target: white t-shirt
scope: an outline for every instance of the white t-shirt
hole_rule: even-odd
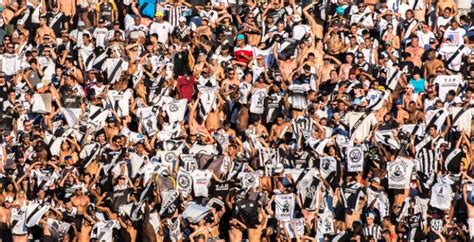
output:
[[[444,36],[444,38],[449,39],[450,39],[452,44],[458,46],[464,44],[464,39],[462,38],[466,35],[466,31],[462,28],[459,27],[455,30],[450,27],[445,31]]]
[[[158,36],[158,41],[162,43],[166,43],[168,39],[174,28],[169,22],[165,21],[161,22],[163,23],[155,22],[153,22],[150,26],[149,34],[155,34],[155,32]]]
[[[427,49],[426,46],[429,46],[429,41],[431,38],[435,39],[435,37],[434,33],[430,31],[426,33],[425,33],[422,31],[417,31],[417,35],[419,40],[419,46],[424,48]]]
[[[448,68],[451,70],[456,71],[460,71],[461,66],[462,62],[462,57],[465,55],[469,55],[471,50],[466,46],[464,46],[453,60],[449,63]],[[444,45],[440,48],[439,53],[442,57],[444,61],[448,61],[459,48],[459,45]]]
[[[107,220],[105,221],[100,221],[94,225],[94,226],[91,233],[91,239],[96,239],[101,242],[106,241],[112,241],[113,239],[113,229],[120,229],[120,223],[114,220]]]
[[[363,141],[369,135],[371,128],[375,126],[377,124],[377,120],[374,114],[370,112],[370,114],[366,116],[364,120],[354,132],[355,133],[351,134],[352,139],[356,139],[360,141]],[[346,120],[346,123],[350,124],[349,125],[349,129],[351,130],[361,117],[364,113],[362,112],[350,112],[345,116]]]
[[[108,29],[106,28],[101,28],[99,27],[95,29],[93,33],[93,37],[97,40],[95,40],[96,44],[96,47],[105,47],[106,43],[106,38],[108,33]]]
[[[464,85],[464,82],[461,75],[451,75],[453,76],[447,75],[441,75],[436,77],[433,83],[438,85],[438,96],[442,101],[446,100],[446,96],[449,91],[452,90],[457,91],[458,87]]]
[[[203,170],[195,169],[191,174],[193,178],[193,185],[194,195],[197,197],[201,196],[204,197],[208,197],[208,186],[213,173],[208,170]]]

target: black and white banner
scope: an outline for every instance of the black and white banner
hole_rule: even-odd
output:
[[[48,205],[43,205],[35,203],[30,203],[27,208],[26,211],[26,216],[25,225],[28,227],[32,227],[40,224],[39,223],[39,222],[43,216],[49,209]]]
[[[130,103],[129,102],[133,95],[133,92],[129,89],[123,91],[109,90],[108,93],[108,99],[110,104],[114,110],[116,114],[120,117],[125,117],[129,116]]]
[[[49,93],[45,93],[47,94],[34,94],[32,97],[32,102],[31,111],[34,113],[46,114],[51,112],[52,99],[52,95]]]
[[[263,114],[265,110],[264,106],[264,102],[267,95],[267,89],[265,88],[258,88],[260,89],[255,89],[253,93],[251,95],[250,109],[249,109],[251,113],[258,114]]]
[[[191,174],[182,167],[180,167],[177,177],[177,188],[185,198],[188,197],[192,190],[193,182]]]
[[[68,232],[71,227],[71,224],[65,222],[52,219],[48,219],[47,221],[47,225],[52,237],[57,241],[63,241],[65,236]]]
[[[281,221],[289,221],[293,219],[295,204],[294,194],[280,194],[275,196],[275,209],[276,207],[275,214],[275,218]]]
[[[257,188],[258,188],[259,184],[259,176],[257,172],[241,172],[238,177],[240,177],[242,181],[242,187],[246,189]]]
[[[351,172],[363,171],[364,161],[364,153],[361,146],[349,146],[347,150],[348,171]]]
[[[83,162],[85,169],[90,163],[90,162],[94,160],[100,152],[100,144],[96,142],[92,142],[90,143],[85,145],[82,149],[79,154],[79,157]]]
[[[380,131],[376,131],[374,135],[376,141],[383,144],[388,146],[393,149],[396,150],[400,149],[400,145],[398,141],[394,136],[394,134],[393,130],[378,130]]]
[[[143,131],[149,136],[153,135],[158,129],[157,122],[157,113],[155,108],[151,106],[150,107],[138,108],[137,111],[137,117],[139,118],[142,125]]]
[[[89,111],[87,117],[87,125],[95,131],[97,131],[103,127],[105,125],[107,117],[109,116],[110,112],[109,110],[104,110],[100,107],[93,105],[89,105],[88,108]]]
[[[217,98],[216,95],[217,87],[213,87],[201,86],[198,89],[201,94],[199,102],[200,103],[199,108],[199,114],[202,119],[205,120],[210,111],[217,108],[217,104],[216,102]]]
[[[179,194],[178,190],[171,190],[167,191],[162,191],[161,193],[162,205],[159,214],[160,216],[167,217],[172,216],[177,207],[179,203]]]
[[[319,171],[324,179],[328,178],[329,175],[337,170],[337,162],[335,159],[335,158],[329,156],[319,157]]]
[[[445,168],[446,170],[455,174],[459,173],[461,170],[461,166],[462,158],[464,157],[464,153],[461,149],[457,148],[450,151],[445,160]]]
[[[169,118],[169,122],[172,123],[176,122],[183,121],[186,112],[187,104],[187,100],[185,99],[179,99],[181,100],[176,100],[172,102],[168,103],[164,105],[164,109]]]
[[[69,126],[69,127],[74,128],[76,124],[78,124],[79,119],[82,112],[82,109],[78,108],[61,108],[61,110]]]
[[[405,158],[401,158],[399,157],[395,161],[387,163],[389,188],[392,189],[404,189],[409,187],[410,180],[414,165],[413,161]]]
[[[190,172],[191,172],[198,168],[198,164],[197,159],[193,156],[195,155],[189,154],[181,154],[180,157],[181,161],[185,164],[183,166],[185,171]]]
[[[284,224],[288,232],[289,236],[291,239],[300,238],[304,235],[304,218],[295,218],[297,219],[292,219],[292,220]]]

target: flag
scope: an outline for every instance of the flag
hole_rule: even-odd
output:
[[[77,123],[78,125],[78,121],[80,116],[82,112],[82,109],[78,108],[61,108],[61,110],[67,122],[69,127],[74,128]]]
[[[34,113],[46,114],[51,112],[51,107],[52,95],[49,93],[45,93],[47,94],[34,94],[32,98],[32,104],[31,111]]]
[[[347,156],[348,168],[347,168],[349,172],[363,171],[364,161],[364,153],[361,147],[359,146],[352,146],[347,149]]]

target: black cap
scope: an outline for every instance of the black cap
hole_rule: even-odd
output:
[[[112,23],[115,25],[120,25],[120,22],[117,20],[116,20]]]
[[[105,20],[101,18],[101,20],[100,18],[98,22],[101,23],[105,23]]]

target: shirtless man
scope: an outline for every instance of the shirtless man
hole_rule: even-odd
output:
[[[416,66],[421,68],[422,66],[422,56],[425,50],[424,49],[424,48],[419,46],[419,40],[417,36],[413,36],[412,38],[411,36],[411,45],[408,47],[406,49],[407,52],[411,53],[412,59],[413,64]]]
[[[40,19],[40,26],[37,30],[35,38],[35,40],[37,43],[39,45],[43,43],[43,36],[48,35],[49,35],[51,40],[54,42],[56,41],[56,37],[54,32],[52,28],[48,26],[46,17],[42,16]]]
[[[267,225],[268,218],[266,214],[264,209],[260,209],[260,213],[258,215],[258,219],[259,217],[260,224],[256,225],[256,228],[248,228],[247,233],[248,231],[248,236],[249,242],[257,242],[261,241],[261,237],[263,229],[266,229]]]
[[[284,60],[280,59],[280,56],[277,49],[279,45],[274,45],[274,49],[273,50],[275,58],[278,63],[281,73],[285,81],[290,82],[291,80],[291,75],[296,68],[297,70],[297,68],[303,59],[304,56],[307,56],[304,54],[299,54],[296,58],[292,59],[291,58],[285,59]]]
[[[441,13],[443,13],[445,8],[450,8],[452,11],[451,16],[456,16],[458,12],[457,5],[455,1],[453,0],[439,0],[441,1],[437,1],[436,10],[435,14],[437,18],[440,14]]]
[[[86,211],[87,206],[89,205],[90,201],[89,197],[83,193],[82,188],[78,188],[80,189],[77,189],[73,197],[71,197],[71,201],[74,207],[75,206],[77,209],[77,213],[80,214],[84,214]]]
[[[343,63],[340,67],[339,73],[339,77],[341,81],[345,81],[349,79],[349,73],[354,63],[354,55],[351,53],[347,53],[345,58],[346,62],[347,63]]]
[[[425,61],[424,72],[424,76],[427,81],[430,76],[436,75],[436,72],[437,68],[444,68],[444,62],[436,58],[436,51],[432,49],[428,51],[428,56],[427,54],[428,59],[429,60]]]
[[[67,17],[68,23],[66,23],[66,26],[68,26],[68,24],[72,24],[73,22],[73,16],[77,15],[76,14],[76,1],[74,0],[60,0],[62,1],[58,1],[59,8],[61,12],[63,12],[66,17]]]
[[[397,100],[396,103],[396,121],[400,124],[406,124],[409,120],[409,113],[405,110],[404,109],[403,104],[403,100]]]
[[[216,131],[220,129],[221,127],[221,118],[223,115],[223,109],[225,102],[221,97],[219,93],[216,94],[217,98],[217,108],[215,109],[210,110],[205,123],[207,131],[208,130],[212,130]]]
[[[13,198],[9,197],[5,199],[4,204],[3,206],[0,206],[0,240],[3,241],[10,241],[12,240],[11,225],[11,207],[12,199]]]
[[[331,74],[332,71],[335,71],[338,65],[341,64],[339,60],[329,55],[324,55],[323,58],[324,63],[319,70],[318,77],[319,78],[318,83],[322,84],[330,80],[331,78],[330,74]],[[331,63],[331,60],[333,60],[336,64]]]
[[[271,131],[269,137],[270,141],[275,141],[281,139],[283,139],[285,134],[289,129],[289,123],[285,121],[283,116],[280,116],[276,118],[276,124],[272,125]]]

